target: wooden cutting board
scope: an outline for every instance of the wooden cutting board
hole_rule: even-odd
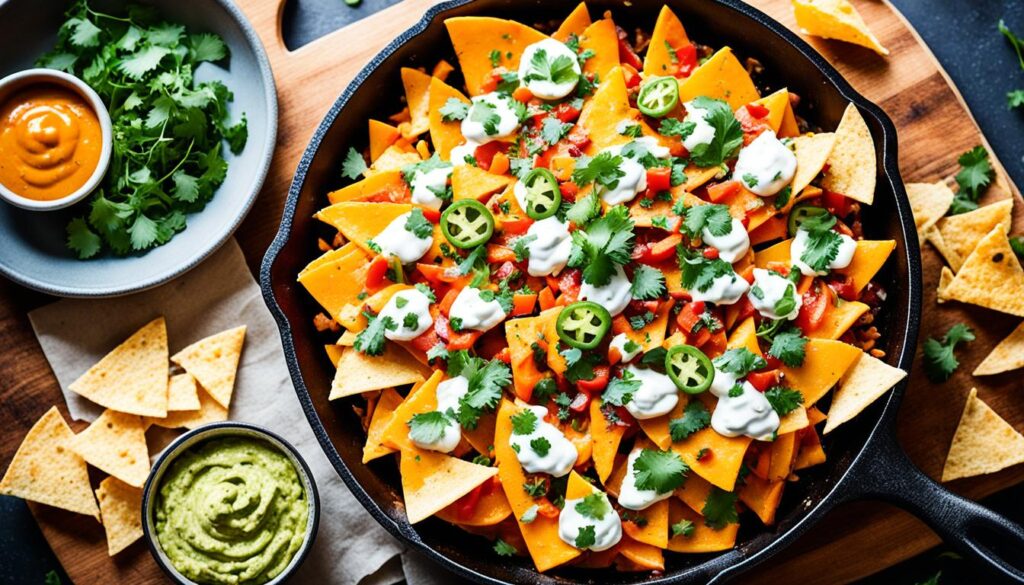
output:
[[[283,0],[236,0],[262,38],[277,80],[280,114],[278,146],[263,193],[237,235],[254,274],[277,228],[283,204],[298,159],[322,116],[355,74],[384,45],[416,21],[433,0],[408,0],[289,53],[279,32]],[[911,25],[884,0],[854,0],[862,15],[892,54],[887,60],[866,50],[836,42],[809,39],[812,44],[848,78],[857,89],[888,112],[899,129],[901,170],[906,181],[948,180],[957,172],[956,155],[985,141],[956,88]],[[1024,383],[1019,373],[973,380],[968,373],[1020,320],[951,303],[938,310],[934,294],[941,262],[934,250],[924,246],[925,315],[921,338],[942,335],[953,322],[971,323],[979,337],[960,355],[963,366],[951,381],[939,386],[928,384],[917,362],[902,409],[899,430],[902,444],[917,465],[937,478],[968,391],[977,385],[981,397],[1019,429],[1024,430],[1024,405],[1015,399]],[[900,510],[875,502],[862,502],[839,508],[781,555],[742,581],[746,583],[845,583],[870,574],[935,546],[939,540],[920,522]],[[5,281],[0,282],[0,423],[0,466],[5,469],[27,429],[54,403],[62,404],[60,392],[27,320],[26,312],[50,300]],[[33,504],[32,510],[53,549],[76,584],[165,582],[142,542],[137,543],[114,559],[108,558],[102,528],[91,519]],[[977,499],[1024,480],[1024,465],[996,474],[951,484],[958,493]],[[795,30],[789,0],[760,0],[753,4]],[[988,200],[1020,195],[997,163],[1000,179],[987,195]],[[1024,233],[1024,214],[1017,206],[1014,232]]]

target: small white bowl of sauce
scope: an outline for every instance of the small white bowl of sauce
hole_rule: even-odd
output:
[[[83,199],[99,186],[109,165],[112,151],[112,128],[108,111],[97,93],[80,79],[64,72],[47,69],[29,69],[0,79],[0,197],[13,205],[30,210],[53,210],[67,207]]]

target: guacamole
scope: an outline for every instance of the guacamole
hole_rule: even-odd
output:
[[[162,478],[155,510],[156,535],[162,548],[176,569],[189,579],[206,584],[262,584],[279,575],[287,566],[304,541],[309,509],[307,497],[300,478],[290,460],[275,447],[262,440],[238,437],[210,440],[181,454]]]

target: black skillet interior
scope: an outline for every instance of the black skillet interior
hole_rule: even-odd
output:
[[[578,583],[696,583],[744,570],[778,551],[839,501],[886,491],[855,472],[872,442],[880,445],[872,454],[890,453],[893,466],[873,471],[891,477],[915,471],[893,446],[891,428],[902,392],[902,386],[825,441],[829,462],[801,474],[801,481],[788,485],[776,526],[763,528],[756,518],[744,516],[737,549],[725,553],[702,555],[667,554],[665,573],[660,576],[565,569],[538,576],[528,559],[498,558],[483,538],[467,537],[463,531],[432,519],[412,527],[406,522],[397,472],[391,460],[360,464],[364,437],[350,400],[328,402],[327,397],[334,370],[321,349],[325,339],[312,328],[312,316],[321,310],[295,282],[295,274],[318,253],[315,238],[323,233],[311,215],[327,203],[325,193],[340,186],[338,170],[349,146],[365,147],[367,118],[382,119],[401,108],[400,66],[431,67],[441,57],[456,63],[443,22],[446,17],[468,15],[508,17],[527,23],[559,20],[569,13],[578,0],[456,0],[433,7],[421,22],[394,41],[363,70],[341,96],[314,135],[296,173],[278,236],[265,258],[261,273],[265,297],[280,325],[292,377],[300,399],[325,452],[355,495],[383,526],[455,572],[481,582]],[[716,48],[728,44],[742,57],[757,57],[766,69],[756,80],[763,95],[784,86],[802,96],[798,114],[817,127],[835,129],[849,101],[859,105],[876,141],[878,161],[878,187],[875,204],[864,212],[866,237],[896,239],[898,249],[878,279],[889,291],[888,306],[879,321],[888,361],[908,371],[914,352],[920,308],[920,272],[916,235],[896,163],[895,128],[882,111],[857,94],[824,60],[798,37],[753,8],[734,0],[669,1],[693,39]],[[609,9],[622,28],[651,30],[663,0],[634,0],[628,5],[610,0],[589,0],[592,16]],[[915,486],[928,491],[934,487],[926,481]]]

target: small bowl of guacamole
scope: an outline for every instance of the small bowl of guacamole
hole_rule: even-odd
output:
[[[181,584],[219,585],[224,584],[258,585],[283,583],[299,566],[311,547],[316,534],[319,516],[319,498],[310,470],[293,446],[269,430],[243,423],[225,422],[207,425],[186,433],[170,444],[158,459],[145,486],[143,504],[143,528],[153,557],[169,577]]]

